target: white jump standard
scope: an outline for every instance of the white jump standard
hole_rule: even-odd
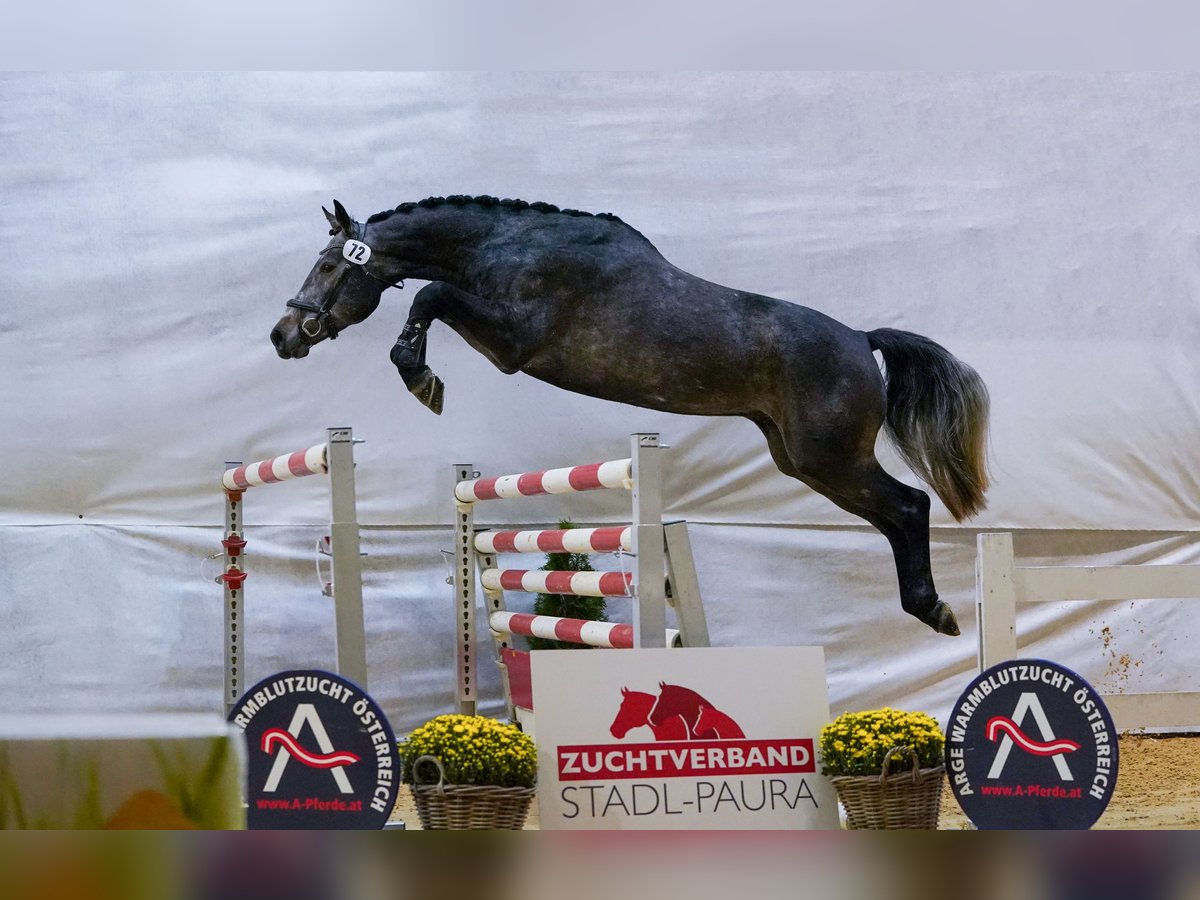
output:
[[[245,529],[241,497],[247,489],[313,475],[329,474],[331,501],[331,522],[327,545],[332,564],[332,578],[323,591],[334,600],[338,672],[367,689],[367,681],[359,529],[356,517],[352,428],[328,428],[326,443],[248,464],[227,463],[221,482],[226,498],[225,536],[223,540],[225,571],[218,578],[225,588],[225,671],[224,700],[227,713],[252,681],[245,676],[245,613],[243,584],[248,576],[244,565]]]
[[[684,522],[665,524],[661,521],[661,447],[656,433],[631,435],[631,458],[592,464],[481,479],[469,464],[455,465],[455,571],[452,579],[456,620],[457,699],[460,712],[474,713],[477,697],[477,662],[474,656],[477,575],[487,600],[488,620],[512,717],[527,706],[514,700],[512,665],[528,666],[528,655],[509,647],[510,635],[536,636],[602,647],[622,648],[708,645],[708,636]],[[516,531],[475,531],[475,504],[481,501],[602,490],[623,489],[632,492],[632,523],[627,526]],[[628,597],[632,602],[632,624],[612,624],[508,612],[505,608],[504,590],[600,597]],[[612,552],[628,554],[631,570],[612,572],[572,572],[499,568],[496,553],[564,552]],[[675,606],[679,629],[666,629],[666,603]]]

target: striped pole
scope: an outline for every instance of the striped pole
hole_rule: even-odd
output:
[[[480,576],[483,587],[489,591],[512,590],[539,593],[602,597],[620,597],[629,595],[633,577],[632,573],[608,572],[585,572],[501,569],[484,569]]]
[[[229,491],[239,491],[254,486],[284,481],[315,474],[323,474],[327,472],[327,442],[306,449],[283,455],[227,470],[222,477],[222,486]]]
[[[464,481],[457,483],[454,493],[457,500],[466,503],[482,500],[515,498],[545,494],[560,494],[602,489],[632,489],[632,458],[592,464]]]
[[[632,649],[633,645],[633,624],[611,623],[502,611],[492,612],[489,618],[490,627],[495,632],[562,641],[604,648]],[[669,648],[682,646],[677,629],[666,629],[666,644]]]
[[[607,648],[633,648],[633,628],[631,624],[610,623],[504,611],[490,614],[489,623],[493,631]]]
[[[502,531],[476,533],[474,543],[475,549],[482,553],[513,552],[523,553],[534,552],[557,552],[580,553],[626,551],[632,550],[632,531],[631,527],[609,527],[556,530]]]

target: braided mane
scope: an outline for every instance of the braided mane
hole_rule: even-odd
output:
[[[406,214],[418,209],[427,209],[447,205],[457,206],[476,205],[485,208],[501,208],[520,211],[527,209],[548,214],[558,214],[579,217],[592,217],[620,222],[620,218],[610,213],[591,213],[575,209],[562,209],[552,204],[541,202],[529,202],[518,199],[501,199],[487,195],[474,196],[464,195],[452,195],[444,197],[428,197],[419,201],[402,203],[393,209],[373,214],[366,222],[370,224],[385,220],[396,214]]]

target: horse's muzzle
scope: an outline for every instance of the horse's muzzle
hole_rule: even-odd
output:
[[[270,333],[270,339],[279,357],[284,359],[295,358],[302,358],[308,355],[310,345],[299,332],[295,333],[294,339],[290,340],[282,327],[277,325]]]

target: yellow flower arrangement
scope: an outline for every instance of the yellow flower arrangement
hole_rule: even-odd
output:
[[[533,787],[536,778],[537,754],[533,741],[516,726],[481,716],[449,714],[436,717],[409,734],[399,747],[402,758],[402,781],[413,784],[413,764],[419,757],[427,755],[438,758],[444,767],[447,785],[485,785],[509,787]],[[420,773],[422,783],[428,783],[428,774],[422,766]]]
[[[845,712],[820,730],[819,739],[823,774],[831,776],[880,775],[886,753],[895,746],[908,746],[914,750],[922,768],[933,768],[943,764],[944,736],[936,721],[928,714],[884,708],[854,713]],[[894,761],[892,769],[907,768],[907,755]]]

